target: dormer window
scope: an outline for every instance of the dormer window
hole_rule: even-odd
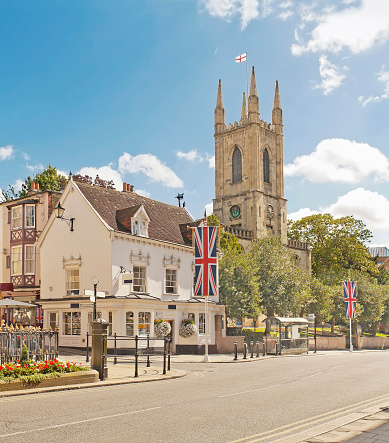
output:
[[[132,235],[136,235],[144,237],[148,237],[148,227],[150,220],[145,209],[141,204],[131,218],[131,231]]]
[[[133,220],[132,225],[132,234],[141,236],[146,237],[148,236],[148,231],[146,226],[146,222],[142,220]]]

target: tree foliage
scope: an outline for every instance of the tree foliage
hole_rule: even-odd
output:
[[[22,197],[26,196],[31,188],[31,183],[33,182],[39,184],[39,190],[42,191],[49,190],[56,191],[60,191],[61,187],[67,182],[67,178],[63,175],[59,174],[56,168],[50,165],[40,173],[37,173],[32,179],[29,175],[25,181],[22,185],[22,188],[18,196]]]
[[[260,239],[253,241],[247,253],[249,261],[256,270],[256,274],[259,278],[259,289],[262,295],[262,300],[261,304],[264,312],[269,316],[276,314],[283,316],[297,316],[303,314],[306,305],[310,297],[309,274],[298,268],[294,254],[287,249],[281,242],[280,238],[273,236],[265,236]]]
[[[365,245],[365,244],[372,236],[371,231],[367,229],[364,223],[351,216],[343,217],[336,219],[330,214],[316,214],[301,219],[297,221],[289,221],[288,226],[288,237],[292,239],[310,243],[312,250],[312,271],[314,275],[329,284],[334,284],[339,282],[339,276],[345,270],[357,270],[375,277],[378,276],[378,270]]]

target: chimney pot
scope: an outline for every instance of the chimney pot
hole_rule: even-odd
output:
[[[133,192],[134,186],[135,185],[130,185],[130,192]]]
[[[39,183],[35,183],[35,187],[36,191],[39,191]]]
[[[127,190],[127,183],[123,182],[123,192]]]

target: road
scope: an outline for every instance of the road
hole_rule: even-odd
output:
[[[337,352],[320,355],[311,354],[237,363],[173,363],[177,369],[185,369],[188,373],[187,377],[162,381],[37,394],[4,398],[0,400],[0,441],[47,442],[209,442],[250,442],[257,441],[270,442],[378,403],[389,403],[389,351],[371,352]]]

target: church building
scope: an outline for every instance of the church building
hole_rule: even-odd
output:
[[[260,118],[259,105],[254,67],[251,74],[250,94],[247,101],[244,92],[240,121],[226,125],[222,94],[221,79],[219,82],[215,112],[215,189],[216,197],[213,201],[213,211],[227,231],[234,234],[243,248],[247,248],[252,240],[257,239],[265,235],[275,235],[280,237],[282,242],[295,253],[301,267],[309,271],[311,263],[309,244],[287,239],[287,201],[284,196],[283,147],[283,123],[278,82],[276,82],[271,124],[266,122]]]

